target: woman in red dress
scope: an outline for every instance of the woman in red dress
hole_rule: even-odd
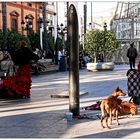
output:
[[[0,98],[30,98],[30,94],[31,84],[32,83],[31,78],[31,70],[30,61],[38,59],[37,55],[34,54],[30,49],[26,47],[26,43],[23,41],[22,40],[19,44],[20,48],[16,51],[11,50],[10,53],[12,59],[14,63],[14,64],[19,66],[15,72],[14,75],[10,76],[6,76],[1,82],[0,89]]]

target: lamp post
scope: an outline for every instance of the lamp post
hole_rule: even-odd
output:
[[[89,27],[92,31],[92,22],[89,23]]]
[[[55,58],[55,64],[58,65],[58,49],[57,44],[58,42],[57,38],[58,40],[58,32],[57,27],[58,23],[58,10],[57,1],[56,3],[56,7],[57,15],[55,12],[54,15],[54,46],[55,54],[54,52]]]
[[[59,31],[61,32],[57,32],[61,35],[63,47],[63,52],[65,52],[65,42],[64,44],[65,40],[65,34],[67,29],[65,29],[67,28],[62,26],[64,26],[62,22],[59,27],[58,25],[58,31]]]
[[[47,48],[45,47],[47,43],[45,38],[45,36],[43,40],[43,36],[44,28],[44,23],[43,18],[39,17],[38,19],[38,23],[39,27],[38,25],[39,28],[38,28],[40,36],[40,44],[41,50],[43,54],[43,58],[42,56],[43,59],[46,55],[46,54],[45,50],[49,48]],[[47,24],[50,22],[46,20],[45,19],[45,23]],[[46,37],[48,36],[46,35],[45,35]],[[46,31],[47,33],[47,30]],[[43,43],[43,41],[44,41],[44,42]]]
[[[106,34],[107,28],[107,24],[108,23],[104,22],[104,27],[103,25],[104,31],[104,57],[103,57],[106,61],[105,57],[105,53],[106,47],[105,49],[106,39]],[[100,57],[101,57],[101,56],[100,55]]]
[[[59,31],[61,32],[57,32],[61,35],[62,41],[62,46],[63,44],[62,49],[63,49],[62,56],[60,60],[59,69],[61,71],[66,71],[67,69],[67,67],[65,55],[65,42],[64,44],[65,40],[64,38],[65,36],[66,31],[65,33],[66,29],[67,28],[62,26],[65,26],[61,23],[59,27],[58,25],[58,31]]]
[[[22,32],[23,35],[23,31],[26,30],[27,32],[27,37],[29,35],[32,29],[32,23],[29,19],[28,15],[26,15],[25,18],[25,23],[23,19],[21,22]],[[25,24],[25,28],[24,26]]]
[[[39,29],[40,41],[40,45],[41,51],[43,51],[43,47],[42,36],[43,29],[42,28],[43,21],[41,17],[39,17],[38,21]]]
[[[104,48],[105,46],[106,40],[105,36],[106,36],[107,27],[107,23],[105,21],[104,23],[104,27],[103,25],[104,31]]]
[[[53,26],[49,26],[48,29],[50,32],[52,37],[53,35],[52,36],[53,32],[54,27]]]

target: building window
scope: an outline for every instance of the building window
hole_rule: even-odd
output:
[[[18,20],[16,18],[12,18],[11,25],[11,27],[12,29],[17,31],[18,30],[17,26]]]
[[[18,31],[18,18],[19,14],[15,11],[14,11],[10,13],[11,25],[11,29],[13,29],[17,31]]]
[[[32,3],[28,3],[26,4],[30,7],[32,7]]]
[[[39,9],[43,9],[41,4],[39,7]]]
[[[30,29],[33,30],[33,21],[34,17],[30,14],[25,16],[29,17],[28,18],[28,22],[30,25]]]

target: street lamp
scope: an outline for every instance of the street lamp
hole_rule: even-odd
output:
[[[90,21],[89,26],[89,28],[92,29],[92,23]]]
[[[64,39],[67,28],[62,26],[65,26],[61,23],[59,27],[58,25],[58,31],[60,32],[57,32],[61,35],[63,47],[63,52],[60,60],[59,69],[61,71],[66,71],[67,69],[67,64],[65,56],[65,42],[64,44],[65,40],[65,37]]]
[[[108,30],[107,29],[107,24],[108,23],[104,22],[104,26],[102,27],[104,27],[104,31]]]
[[[32,21],[30,21],[28,15],[25,16],[25,23],[24,20],[21,21],[22,33],[23,34],[23,32],[25,30],[27,31],[27,35],[29,35],[30,32],[32,28]],[[24,27],[24,25],[26,26]],[[26,25],[25,24],[26,24]]]
[[[39,28],[42,28],[43,20],[40,16],[38,19],[38,22]]]
[[[52,37],[52,35],[54,27],[53,26],[49,26],[48,29],[50,32]]]
[[[65,42],[64,44],[65,40],[65,35],[67,28],[62,26],[65,26],[61,23],[59,27],[58,25],[58,31],[60,32],[57,32],[61,35],[63,47],[63,52],[65,49]]]

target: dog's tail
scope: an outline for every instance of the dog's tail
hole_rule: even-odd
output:
[[[105,105],[106,105],[105,101],[106,102],[105,98],[104,100],[102,100],[100,105],[101,111],[102,116],[105,117],[107,115],[107,111]]]
[[[130,111],[132,115],[137,115],[138,114],[138,110],[136,106],[132,106],[131,108],[130,106]]]

